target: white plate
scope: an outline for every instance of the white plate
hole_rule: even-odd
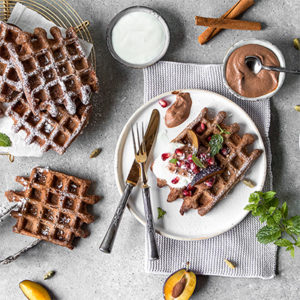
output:
[[[133,148],[130,130],[132,125],[142,121],[147,124],[153,109],[158,109],[161,117],[157,141],[154,147],[153,156],[155,157],[164,151],[164,144],[178,135],[191,121],[195,119],[200,112],[202,108],[207,107],[215,112],[222,111],[226,111],[228,116],[226,120],[229,123],[238,122],[241,128],[240,133],[249,133],[254,134],[257,138],[255,142],[251,148],[263,149],[263,153],[257,160],[247,174],[246,177],[256,183],[255,188],[250,188],[242,183],[238,183],[225,199],[224,197],[207,215],[201,217],[196,210],[193,209],[181,216],[179,212],[182,202],[181,198],[169,204],[166,199],[169,192],[169,187],[158,188],[156,184],[156,179],[151,170],[148,170],[149,185],[151,186],[151,199],[156,231],[162,235],[176,239],[185,240],[194,240],[210,238],[218,235],[227,231],[242,221],[247,214],[244,208],[247,204],[250,193],[262,189],[265,181],[267,167],[267,163],[264,145],[259,132],[255,124],[244,110],[232,101],[218,94],[212,92],[201,90],[181,90],[190,93],[193,102],[189,118],[179,126],[171,129],[167,129],[164,123],[165,108],[160,107],[158,100],[163,98],[172,103],[176,96],[170,92],[157,96],[137,110],[129,120],[122,131],[117,144],[115,156],[115,173],[118,189],[121,195],[125,185],[124,183],[133,161]],[[128,202],[128,208],[138,221],[145,225],[144,211],[141,190],[140,188],[135,188]],[[159,220],[157,218],[157,207],[160,207],[167,212],[164,217]]]

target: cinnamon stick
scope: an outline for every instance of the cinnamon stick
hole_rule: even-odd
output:
[[[237,17],[247,10],[247,9],[253,5],[254,5],[254,0],[240,0],[224,14],[219,18],[222,19],[233,19]],[[198,40],[200,44],[204,44],[207,42],[216,35],[223,29],[220,28],[210,27],[204,31],[200,36],[199,34]]]
[[[4,108],[2,106],[0,102],[0,118],[4,117]]]
[[[196,25],[210,27],[226,29],[247,30],[252,30],[256,31],[261,30],[261,25],[259,22],[255,22],[240,20],[229,19],[211,18],[206,18],[197,16],[196,15],[195,20]]]

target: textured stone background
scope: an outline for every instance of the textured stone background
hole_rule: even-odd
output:
[[[106,255],[99,252],[98,247],[114,212],[119,197],[114,180],[113,167],[114,148],[120,132],[128,118],[142,104],[143,94],[143,79],[141,70],[133,70],[122,66],[113,60],[106,47],[105,36],[106,27],[113,16],[126,7],[138,4],[150,6],[158,10],[168,22],[171,32],[171,44],[165,60],[201,63],[220,63],[227,49],[234,43],[242,39],[253,37],[266,39],[274,43],[283,51],[288,66],[300,69],[300,54],[291,45],[293,37],[300,37],[300,24],[299,20],[300,4],[299,0],[270,0],[266,1],[258,0],[255,6],[246,13],[244,19],[260,21],[264,23],[264,31],[258,32],[224,31],[206,46],[200,46],[197,42],[197,36],[203,29],[194,27],[194,18],[196,14],[215,17],[219,16],[234,4],[235,0],[177,0],[113,1],[73,0],[69,3],[79,12],[82,18],[90,20],[91,24],[90,28],[95,44],[97,55],[97,71],[101,84],[101,94],[94,97],[94,112],[89,125],[82,136],[77,139],[65,155],[61,157],[52,152],[46,153],[42,159],[16,159],[15,164],[9,164],[5,157],[0,158],[0,201],[4,201],[3,194],[6,189],[17,187],[14,181],[14,176],[28,174],[32,167],[40,165],[94,180],[93,191],[103,197],[93,210],[99,217],[95,223],[90,226],[91,236],[84,241],[80,241],[78,247],[73,251],[49,244],[43,243],[21,257],[12,264],[0,267],[0,299],[25,299],[18,288],[18,283],[24,279],[41,281],[44,273],[53,269],[57,271],[57,275],[46,283],[58,299],[136,299],[155,300],[162,299],[162,286],[166,276],[153,275],[144,273],[144,229],[126,210],[112,255]],[[298,141],[300,113],[294,111],[293,106],[300,103],[300,77],[288,76],[280,92],[272,100],[272,112],[271,137],[273,156],[274,189],[279,193],[280,198],[287,200],[291,212],[300,214],[299,194],[300,186],[298,170],[299,164],[299,154]],[[191,299],[298,299],[300,292],[299,286],[300,250],[296,251],[294,261],[285,251],[279,250],[278,275],[275,279],[265,281],[256,279],[236,279],[217,277],[199,277],[196,292]],[[13,220],[1,224],[0,257],[5,256],[26,243],[28,239],[11,234],[10,230]],[[98,158],[92,160],[88,159],[89,153],[97,146],[104,149]]]

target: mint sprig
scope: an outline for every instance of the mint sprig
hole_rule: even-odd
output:
[[[197,166],[201,168],[205,168],[205,166],[204,165],[198,157],[194,155],[192,155],[192,159],[193,161]]]
[[[219,152],[223,147],[224,138],[223,138],[222,134],[230,134],[230,132],[225,130],[221,128],[219,124],[217,124],[217,128],[220,130],[220,134],[216,134],[212,135],[210,142],[209,140],[210,149],[210,153],[211,157],[213,157],[217,154],[219,153]]]
[[[4,133],[0,133],[0,146],[3,147],[10,147],[12,143],[11,142],[10,138],[5,134]]]
[[[259,230],[256,235],[259,242],[264,244],[273,243],[278,246],[286,248],[286,251],[290,251],[291,256],[294,257],[295,246],[296,247],[300,248],[300,216],[298,215],[292,217],[288,217],[288,207],[285,201],[280,207],[279,200],[276,196],[276,192],[272,191],[268,192],[255,192],[249,195],[249,203],[245,208],[245,210],[251,211],[252,215],[259,217],[260,222],[262,223],[266,222],[266,225]]]
[[[178,160],[174,158],[172,159],[171,160],[170,158],[169,163],[176,164]]]
[[[158,212],[158,219],[162,218],[166,213],[167,212],[160,207],[157,208]]]

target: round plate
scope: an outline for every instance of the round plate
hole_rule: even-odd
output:
[[[257,148],[263,150],[263,153],[252,166],[245,177],[256,183],[255,188],[251,188],[240,182],[234,187],[227,197],[222,199],[206,216],[200,216],[196,210],[191,210],[181,216],[179,212],[182,202],[181,198],[171,203],[167,202],[167,198],[169,191],[169,187],[158,188],[156,184],[156,178],[150,169],[148,171],[148,178],[151,189],[151,201],[156,231],[162,235],[176,239],[185,240],[194,240],[210,238],[225,232],[232,228],[242,221],[248,212],[243,209],[248,203],[249,194],[257,190],[262,190],[265,181],[267,166],[267,162],[264,145],[258,129],[247,113],[235,103],[221,95],[209,91],[199,90],[181,90],[181,91],[190,93],[193,102],[190,115],[186,121],[177,127],[170,129],[165,126],[164,119],[166,108],[162,108],[158,103],[159,99],[163,98],[167,100],[171,103],[175,100],[176,96],[170,92],[157,96],[137,110],[129,120],[122,131],[117,144],[115,156],[115,173],[118,189],[121,194],[125,186],[124,182],[131,167],[134,157],[132,139],[130,132],[131,126],[137,122],[147,124],[149,120],[151,113],[154,108],[158,109],[161,117],[157,140],[153,147],[153,157],[149,157],[151,166],[153,159],[165,151],[166,144],[179,134],[190,122],[194,120],[203,108],[207,107],[215,113],[222,110],[227,112],[227,116],[226,122],[231,123],[238,122],[241,128],[240,134],[249,133],[254,134],[257,138],[251,149]],[[138,221],[145,225],[144,211],[141,188],[137,187],[133,191],[128,203],[128,208]],[[157,208],[159,207],[166,211],[164,217],[158,220]]]

